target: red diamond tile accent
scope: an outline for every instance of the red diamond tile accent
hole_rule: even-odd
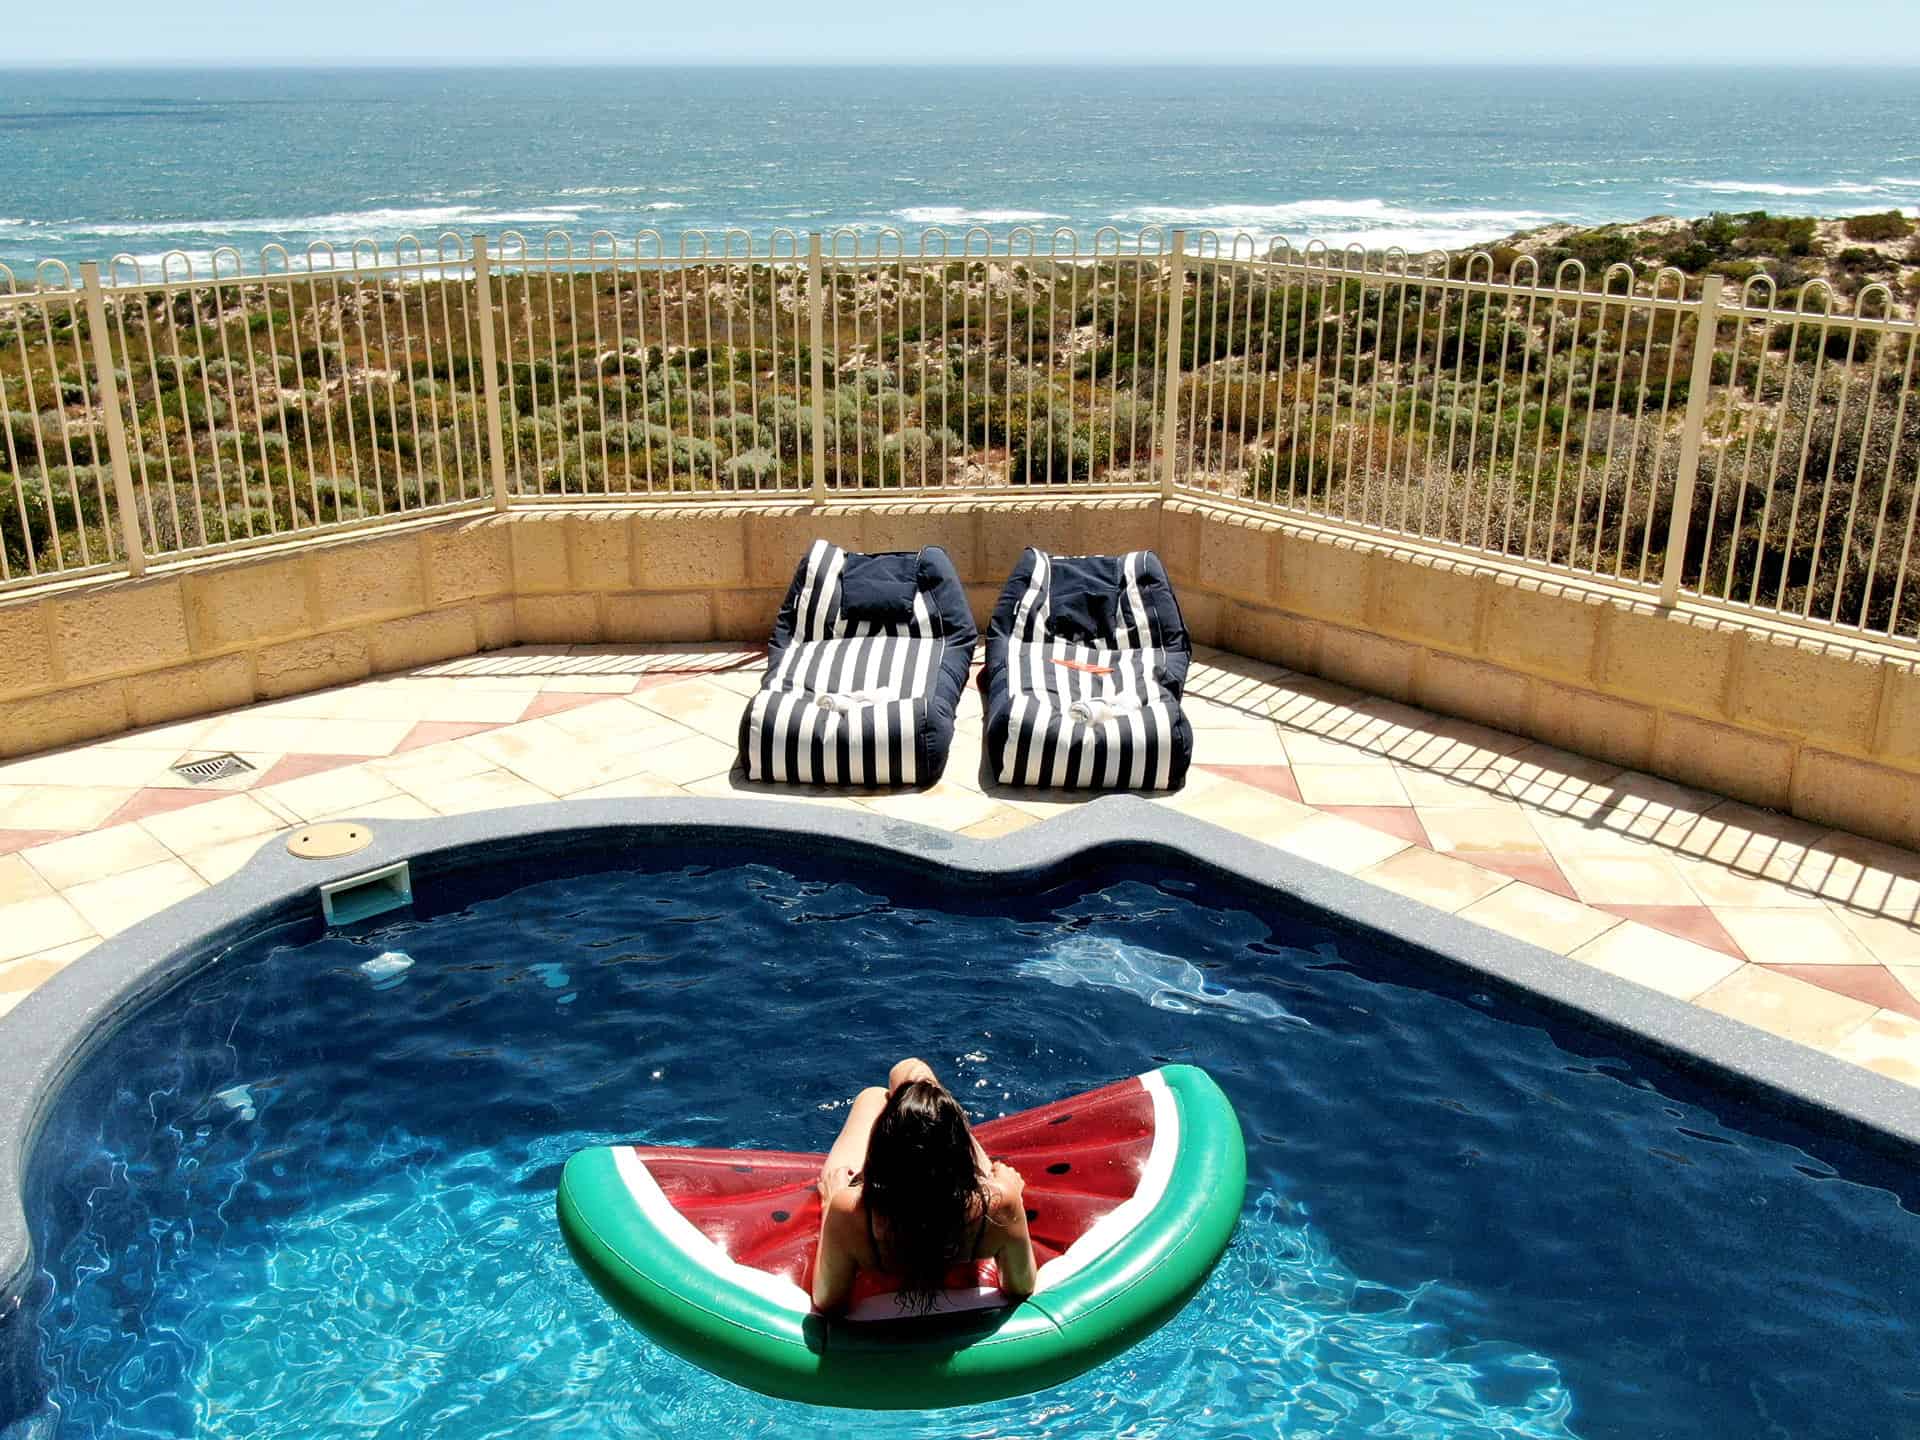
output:
[[[1706,906],[1644,905],[1595,905],[1596,908],[1713,949],[1737,959],[1747,960],[1746,954]]]
[[[1768,965],[1763,967],[1877,1007],[1891,1009],[1920,1020],[1920,997],[1916,997],[1880,965]]]
[[[1574,900],[1579,897],[1558,866],[1544,851],[1537,856],[1502,855],[1463,851],[1446,852],[1457,858]]]
[[[1433,848],[1430,839],[1412,807],[1392,806],[1336,806],[1327,805],[1318,807],[1323,812],[1340,816],[1368,826],[1428,849]]]
[[[0,829],[0,855],[8,854],[37,845],[61,839],[80,832],[15,829]]]
[[[524,721],[564,712],[587,705],[603,701],[621,698],[616,694],[605,692],[585,692],[545,691],[537,694],[519,717]]]
[[[393,753],[398,753],[445,741],[452,740],[501,728],[500,724],[487,722],[426,722],[418,722],[401,740]]]
[[[138,790],[98,828],[134,821],[153,815],[171,812],[235,793],[229,790],[218,790],[153,787]]]
[[[1200,768],[1216,774],[1264,789],[1297,802],[1303,801],[1291,768],[1285,765],[1205,765]]]
[[[313,775],[344,766],[358,763],[365,757],[318,754],[291,753],[285,755],[255,782],[255,786],[265,786]]]

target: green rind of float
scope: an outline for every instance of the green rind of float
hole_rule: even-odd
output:
[[[1193,1066],[1167,1066],[1160,1071],[1178,1110],[1181,1138],[1168,1188],[1152,1212],[1113,1248],[1058,1285],[1014,1307],[894,1327],[852,1327],[789,1311],[722,1281],[674,1247],[635,1207],[608,1149],[581,1152],[568,1162],[560,1186],[559,1215],[569,1246],[594,1285],[627,1318],[664,1347],[728,1380],[774,1396],[817,1404],[876,1409],[931,1408],[991,1401],[1056,1385],[1127,1349],[1169,1319],[1196,1291],[1230,1240],[1245,1196],[1245,1151],[1237,1117],[1215,1081]]]

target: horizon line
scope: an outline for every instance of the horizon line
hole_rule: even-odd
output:
[[[1165,60],[1123,56],[1083,58],[945,59],[875,56],[851,60],[689,55],[658,58],[455,56],[425,54],[400,56],[232,56],[144,58],[50,57],[16,59],[0,65],[0,73],[64,70],[135,71],[269,69],[383,70],[388,69],[753,69],[864,70],[905,68],[1003,70],[1014,69],[1243,70],[1353,69],[1758,70],[1810,71],[1841,70],[1920,71],[1920,56],[1905,59],[1863,58],[1806,59],[1693,57],[1669,59],[1586,59],[1551,57],[1449,58],[1383,58],[1340,55],[1268,60],[1198,56]]]

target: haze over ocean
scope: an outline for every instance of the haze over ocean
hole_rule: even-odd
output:
[[[994,227],[1196,226],[1337,245],[1459,247],[1558,219],[1590,224],[1723,209],[1825,214],[1920,207],[1920,72],[1913,69],[1603,68],[1033,68],[445,68],[0,71],[0,261],[103,260],[123,251],[150,264],[175,247],[197,258],[230,244],[255,264],[261,244],[435,236],[444,230],[614,232],[741,226],[763,237],[772,230]]]

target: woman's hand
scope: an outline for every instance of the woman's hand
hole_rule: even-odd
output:
[[[1024,1179],[1017,1170],[1001,1161],[992,1161],[989,1179],[1006,1204],[1011,1205],[1023,1200],[1024,1192]]]
[[[823,1166],[818,1183],[823,1209],[831,1203],[835,1195],[849,1186],[856,1172],[852,1167],[842,1163],[837,1163],[830,1157]]]

